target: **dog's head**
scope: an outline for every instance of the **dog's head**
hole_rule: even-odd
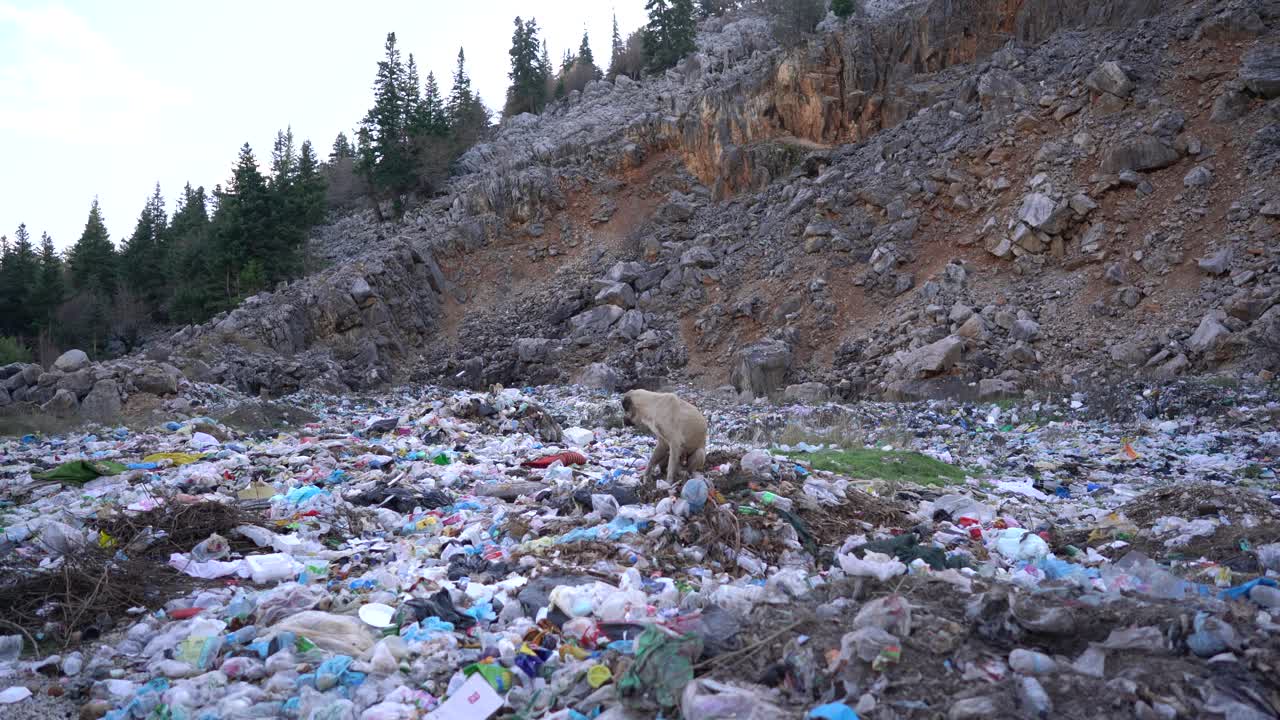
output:
[[[634,402],[630,392],[624,394],[622,399],[623,419],[624,426],[633,427],[637,424],[633,416],[635,410]]]

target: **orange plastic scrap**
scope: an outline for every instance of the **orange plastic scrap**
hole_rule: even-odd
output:
[[[1126,457],[1131,460],[1137,460],[1140,456],[1132,446],[1130,439],[1126,438],[1123,441],[1123,452]]]

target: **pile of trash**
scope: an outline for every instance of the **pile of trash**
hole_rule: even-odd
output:
[[[802,406],[734,405],[699,397],[712,426],[707,469],[670,487],[644,472],[653,440],[620,426],[617,397],[568,386],[470,393],[428,387],[362,399],[303,394],[288,399],[315,422],[251,434],[204,416],[145,429],[109,428],[75,434],[0,439],[0,703],[11,709],[57,703],[87,719],[284,717],[309,720],[722,718],[1275,717],[1280,708],[1280,441],[1273,398],[1243,394],[1226,414],[1106,421],[1091,414],[1084,397],[1020,407],[943,403]],[[831,471],[850,452],[886,464],[885,473]],[[910,475],[903,458],[920,454],[949,473]]]

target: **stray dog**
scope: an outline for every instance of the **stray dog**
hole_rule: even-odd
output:
[[[623,395],[624,425],[643,427],[657,438],[657,444],[648,462],[646,476],[665,462],[667,483],[676,483],[677,470],[683,463],[689,473],[702,470],[705,465],[707,425],[705,418],[695,406],[670,393],[657,393],[644,390],[631,390]]]

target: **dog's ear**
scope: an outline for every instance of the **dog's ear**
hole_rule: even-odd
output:
[[[623,410],[626,412],[630,412],[632,405],[632,400],[629,394],[623,395],[622,404]]]

